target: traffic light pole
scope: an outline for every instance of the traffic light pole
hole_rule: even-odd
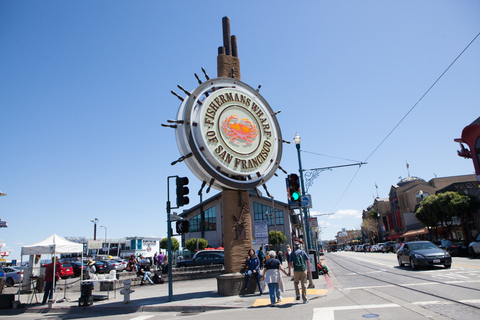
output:
[[[175,209],[179,208],[184,205],[189,204],[189,199],[186,195],[190,192],[187,186],[189,181],[187,177],[169,176],[167,178],[167,204],[166,208],[167,212],[167,244],[168,270],[168,286],[169,296],[168,301],[171,302],[173,301],[173,289],[172,266],[172,246],[171,239],[172,235],[171,220],[171,209]],[[171,207],[169,182],[170,178],[176,178],[177,207]]]
[[[300,201],[300,210],[303,210],[305,223],[304,224],[306,239],[306,252],[308,253],[310,248],[312,248],[310,238],[309,217],[307,208],[303,207],[301,204],[301,199]],[[302,165],[301,161],[300,148],[300,143],[296,144],[299,166],[299,171],[301,184],[301,188],[302,196],[305,196],[306,193],[305,190],[304,182]]]
[[[168,288],[169,296],[168,301],[171,302],[173,301],[173,285],[172,272],[171,267],[172,263],[171,236],[171,222],[170,218],[171,212],[171,208],[169,188],[169,178],[173,178],[178,176],[170,176],[168,177],[167,178],[167,208],[166,206],[167,212],[167,241],[168,245],[167,248],[168,264],[167,269],[168,267]]]

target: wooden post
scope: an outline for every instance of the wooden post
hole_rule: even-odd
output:
[[[243,292],[244,284],[244,274],[240,272],[244,270],[244,265],[248,250],[253,248],[253,239],[249,195],[248,191],[244,190],[222,190],[223,214],[223,238],[225,253],[225,274],[217,277],[217,286],[219,295],[228,296],[238,295]],[[228,16],[222,19],[224,46],[218,48],[217,65],[217,76],[233,78],[241,80],[240,63],[238,56],[237,38],[234,36],[230,36],[230,22]],[[251,284],[256,282],[251,280]]]

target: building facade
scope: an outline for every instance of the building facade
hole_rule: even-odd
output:
[[[189,232],[182,235],[182,246],[185,246],[185,242],[192,238],[202,238],[207,240],[209,246],[214,248],[223,247],[223,201],[222,192],[179,214],[180,217],[189,221],[190,225]],[[280,231],[286,237],[286,241],[282,244],[278,246],[278,250],[285,252],[286,245],[291,243],[291,234],[292,228],[291,219],[291,213],[288,204],[259,195],[254,192],[249,192],[249,200],[248,209],[243,213],[249,215],[251,220],[254,247],[256,250],[262,245],[268,244],[268,240],[260,240],[255,237],[256,233],[255,224],[264,221],[268,224],[268,232],[273,231]]]
[[[476,183],[476,175],[464,175],[451,177],[435,178],[427,182],[423,179],[416,177],[408,177],[391,186],[387,206],[387,199],[376,198],[373,205],[379,214],[380,218],[380,225],[383,241],[401,239],[412,237],[418,238],[419,236],[428,237],[429,232],[415,217],[415,213],[419,206],[421,201],[427,196],[446,191],[456,185],[467,186],[473,187]]]

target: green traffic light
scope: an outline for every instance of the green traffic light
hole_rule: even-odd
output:
[[[301,196],[299,192],[297,190],[295,193],[294,191],[292,195],[291,196],[291,197],[293,201],[297,201],[299,200]]]

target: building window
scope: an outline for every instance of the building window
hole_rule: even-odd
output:
[[[216,230],[216,216],[215,205],[204,212],[204,229],[203,231],[212,231]],[[189,220],[190,224],[190,232],[195,232],[202,231],[201,229],[201,214],[198,214]]]
[[[204,227],[204,231],[212,231],[216,230],[216,216],[215,205],[204,212],[205,220]]]
[[[279,209],[275,209],[275,218],[276,220],[274,223],[272,212],[272,208],[273,207],[254,202],[254,215],[255,221],[268,221],[268,225],[271,226],[275,225],[275,222],[276,222],[276,225],[282,225],[284,224],[284,220],[283,211]]]
[[[189,220],[190,224],[190,232],[196,232],[200,231],[201,215],[199,214]]]
[[[425,198],[429,196],[429,194],[425,191],[421,190],[417,192],[415,196],[416,196],[417,204],[418,204]]]

